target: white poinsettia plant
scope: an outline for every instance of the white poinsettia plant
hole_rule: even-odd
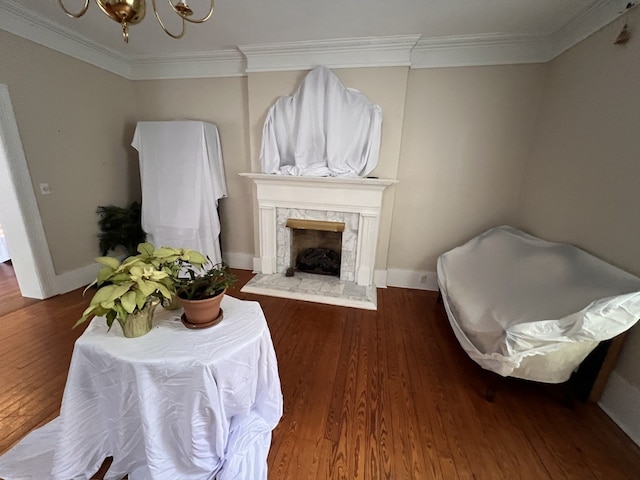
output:
[[[208,261],[201,253],[193,250],[167,247],[156,248],[149,242],[138,244],[138,255],[128,257],[121,262],[116,258],[107,256],[95,258],[97,262],[103,265],[96,278],[84,291],[94,286],[98,287],[88,307],[74,327],[96,316],[105,316],[109,329],[116,318],[122,324],[128,315],[141,310],[151,301],[165,299],[170,300],[175,293],[175,283],[180,266],[185,262],[199,267]]]

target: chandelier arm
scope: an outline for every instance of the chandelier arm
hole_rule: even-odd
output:
[[[214,0],[210,0],[210,9],[208,13],[204,17],[200,19],[192,19],[186,16],[179,11],[172,2],[171,0],[167,0],[167,1],[174,12],[185,20],[189,22],[198,24],[199,23],[203,23],[207,21],[212,16],[214,9]]]
[[[123,21],[121,25],[122,25],[122,29],[123,39],[126,44],[128,44],[129,36],[128,25],[126,21]]]
[[[162,21],[158,13],[156,5],[156,0],[152,0],[152,4],[154,13],[159,24],[166,34],[175,39],[179,39],[183,37],[185,32],[185,18],[180,15],[182,19],[182,29],[180,33],[176,35],[170,32],[166,27]]]
[[[77,13],[73,13],[66,9],[64,5],[62,0],[58,0],[58,2],[60,6],[67,15],[73,18],[79,18],[85,14],[88,8],[89,4],[89,0],[85,0],[83,8]]]

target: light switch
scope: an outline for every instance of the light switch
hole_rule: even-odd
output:
[[[51,190],[48,183],[40,183],[39,186],[40,186],[41,194],[43,195],[47,195],[51,194]]]

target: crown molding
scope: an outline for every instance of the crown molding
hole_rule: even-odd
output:
[[[323,65],[329,68],[366,67],[379,66],[411,66],[411,51],[421,35],[403,35],[401,36],[348,38],[314,41],[308,41],[277,43],[254,45],[244,45],[238,47],[247,59],[246,73],[272,71],[301,70],[310,69],[317,65]]]
[[[543,36],[494,34],[475,35],[429,38],[421,39],[411,53],[412,68],[429,68],[513,64],[547,62],[550,58],[549,43],[547,37]]]
[[[213,77],[222,77],[245,76],[246,62],[244,55],[238,49],[230,49],[201,53],[197,53],[182,55],[166,55],[161,57],[141,56],[130,57],[130,74],[129,79],[136,80],[177,79]]]
[[[528,35],[494,34],[429,38],[422,38],[412,51],[411,58],[412,68],[428,68],[531,63],[546,63],[616,19],[626,13],[628,0],[597,0],[588,9],[571,19],[557,31],[539,36]]]
[[[538,36],[495,33],[493,34],[422,38],[418,35],[353,38],[238,46],[238,50],[232,49],[180,55],[146,56],[126,56],[95,42],[30,11],[14,0],[0,0],[0,29],[6,31],[131,80],[180,79],[188,78],[241,76],[254,72],[310,69],[318,64],[332,68],[395,66],[408,66],[412,68],[426,68],[512,64],[548,62],[585,38],[627,12],[626,5],[629,0],[597,0],[585,11],[571,19],[557,31]]]
[[[95,66],[126,78],[130,76],[129,64],[126,58],[118,53],[56,24],[50,20],[34,13],[13,0],[4,0],[0,5],[0,29]]]
[[[61,26],[42,16],[34,13],[13,0],[1,0],[0,5],[0,29],[52,49],[130,80],[239,76],[245,75],[245,57],[237,50],[222,50],[182,55],[165,55],[160,57],[144,56],[125,56],[117,52]]]
[[[549,41],[554,54],[552,58],[554,58],[575,45],[634,8],[639,5],[637,1],[631,2],[628,0],[597,0],[591,7],[567,22],[562,28],[550,35]],[[632,7],[626,8],[629,3],[632,3]]]

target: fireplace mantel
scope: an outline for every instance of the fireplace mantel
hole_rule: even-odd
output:
[[[389,185],[396,184],[398,180],[354,177],[323,177],[293,176],[257,173],[240,173],[240,175],[249,178],[256,184],[259,215],[260,257],[260,269],[263,274],[276,274],[276,208],[287,208],[339,212],[359,213],[358,238],[356,256],[356,273],[355,278],[358,285],[371,286],[373,282],[374,267],[380,220],[383,192]]]
[[[241,173],[239,175],[252,179],[257,186],[259,203],[261,199],[264,204],[275,202],[280,206],[290,208],[304,208],[337,211],[358,212],[362,209],[367,210],[371,209],[379,211],[381,205],[383,192],[386,187],[398,182],[397,180],[353,177],[321,177],[299,176],[253,173]]]

